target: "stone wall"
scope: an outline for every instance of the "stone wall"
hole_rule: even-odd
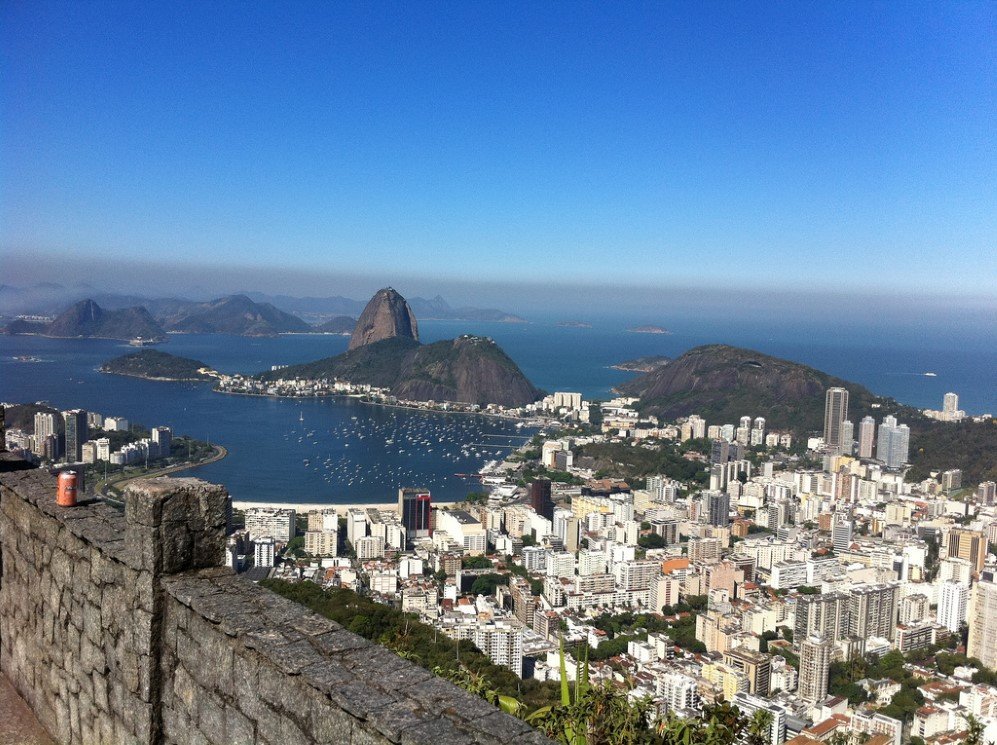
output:
[[[68,509],[55,506],[55,478],[41,470],[0,474],[0,667],[59,743],[434,743],[543,743],[547,740],[515,718],[298,605],[239,578],[221,566],[228,499],[224,489],[193,479],[149,479],[128,489],[124,514],[98,501]]]

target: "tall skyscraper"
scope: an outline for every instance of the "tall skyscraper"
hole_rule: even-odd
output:
[[[937,614],[938,623],[953,632],[958,632],[962,623],[966,620],[969,590],[966,585],[950,580],[941,583],[940,587]]]
[[[549,520],[553,521],[554,509],[554,505],[551,495],[551,480],[539,478],[533,481],[530,486],[531,500],[531,504],[536,513],[544,517]]]
[[[858,456],[861,458],[870,459],[873,455],[873,448],[875,440],[875,422],[874,418],[870,416],[866,416],[861,421],[859,426],[858,447]]]
[[[847,455],[851,455],[854,445],[854,426],[852,422],[847,419],[841,423],[840,446],[840,453]]]
[[[895,416],[886,416],[880,426],[877,447],[877,459],[881,461],[889,468],[898,468],[908,461],[910,431],[908,426],[904,424],[898,425]]]
[[[813,635],[836,642],[848,635],[849,625],[850,595],[840,592],[832,592],[818,595],[802,595],[798,598],[796,607],[794,637],[799,642]]]
[[[51,413],[40,412],[35,414],[34,419],[34,453],[39,456],[44,456],[46,439],[50,436],[57,434],[57,427],[55,415]]]
[[[826,447],[839,452],[844,448],[842,426],[847,418],[849,395],[847,389],[839,387],[831,387],[826,391],[824,429],[824,440]]]
[[[967,655],[978,659],[988,668],[997,667],[997,584],[995,584],[993,571],[982,572],[981,580],[974,586],[969,611],[969,629]]]
[[[417,540],[431,536],[431,495],[428,490],[416,488],[399,488],[398,510],[401,523],[405,529],[407,542],[413,543]]]
[[[82,461],[82,446],[89,438],[87,411],[75,409],[63,412],[65,423],[65,459],[67,463],[76,463]]]
[[[899,596],[897,584],[879,584],[852,588],[849,612],[850,634],[860,639],[868,639],[872,637],[893,640],[895,633],[895,622]]]
[[[711,491],[705,493],[706,509],[707,518],[710,525],[721,527],[729,526],[730,496],[725,492]]]
[[[959,398],[957,394],[953,392],[944,394],[943,401],[943,412],[948,418],[952,418],[958,410]]]
[[[798,695],[801,700],[813,704],[821,703],[827,695],[830,666],[832,658],[832,642],[817,636],[810,636],[803,641],[801,645]]]
[[[713,441],[711,447],[711,464],[724,464],[728,462],[730,453],[730,444],[726,439],[718,438]]]

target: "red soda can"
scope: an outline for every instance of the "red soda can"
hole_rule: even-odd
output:
[[[75,471],[64,471],[59,474],[58,480],[57,501],[58,506],[69,507],[77,506],[77,487],[78,479]]]

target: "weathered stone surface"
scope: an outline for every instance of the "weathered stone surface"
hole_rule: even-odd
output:
[[[45,727],[60,743],[353,743],[357,745],[544,742],[535,732],[484,702],[304,608],[240,578],[219,565],[224,544],[227,495],[223,489],[192,479],[154,479],[136,483],[127,493],[125,514],[97,502],[68,509],[55,506],[55,479],[42,471],[0,473],[0,670],[12,680]]]

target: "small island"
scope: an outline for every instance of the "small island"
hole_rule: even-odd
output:
[[[558,327],[588,329],[592,328],[591,324],[586,322],[580,321],[568,320],[570,321],[561,321],[556,324]]]
[[[632,333],[655,334],[667,335],[673,333],[665,328],[653,325],[642,325],[627,329],[627,331]]]
[[[160,381],[207,381],[215,379],[217,375],[209,366],[200,361],[171,354],[152,349],[144,349],[138,352],[121,356],[106,362],[100,367],[100,372]]]
[[[667,365],[672,359],[661,355],[652,355],[637,358],[632,360],[621,362],[611,366],[614,369],[631,372],[649,373]]]

